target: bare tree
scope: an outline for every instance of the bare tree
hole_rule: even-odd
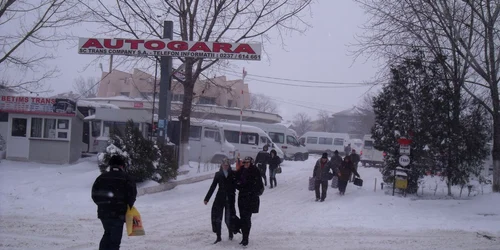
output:
[[[310,131],[312,128],[312,121],[308,114],[306,113],[297,113],[299,114],[295,115],[293,122],[293,127],[296,132],[297,132],[298,136],[302,136],[305,132]]]
[[[79,76],[74,80],[73,87],[74,91],[78,94],[83,97],[88,98],[96,97],[98,92],[98,88],[100,80],[99,77],[90,77],[84,78],[83,76]]]
[[[276,113],[278,110],[278,106],[270,97],[263,95],[254,94],[250,94],[250,101],[249,108],[254,110],[263,111],[261,112]]]
[[[49,50],[55,48],[57,44],[68,37],[62,32],[64,28],[75,24],[82,19],[83,14],[75,11],[77,0],[36,0],[32,1],[22,0],[1,0],[0,5],[0,44],[2,48],[0,55],[0,69],[3,79],[8,83],[7,87],[20,92],[40,92],[47,89],[42,87],[43,81],[57,76],[57,68],[47,66],[47,61],[55,57]]]
[[[366,32],[360,36],[357,54],[367,53],[372,55],[385,56],[391,60],[395,60],[411,50],[408,48],[416,48],[432,55],[436,58],[443,57],[442,64],[446,74],[445,78],[453,83],[455,95],[460,95],[460,90],[464,90],[485,107],[492,116],[493,124],[493,151],[494,173],[493,188],[494,192],[500,192],[500,104],[498,84],[500,80],[500,0],[438,0],[434,1],[422,0],[355,0],[360,3],[371,16],[370,20],[366,27]],[[488,100],[483,100],[484,89],[489,93]],[[457,113],[459,105],[454,105],[458,108],[452,112]]]
[[[331,115],[327,112],[323,110],[318,113],[318,121],[320,124],[320,128],[322,132],[332,132],[333,130],[333,120]]]
[[[243,42],[265,42],[271,39],[269,32],[273,30],[281,37],[292,32],[304,32],[308,26],[301,18],[301,14],[308,8],[313,0],[231,0],[211,1],[189,0],[166,1],[154,0],[118,0],[114,2],[99,0],[95,1],[79,0],[87,6],[87,10],[93,15],[93,20],[101,25],[100,34],[110,37],[122,37],[126,36],[143,39],[162,37],[163,20],[168,19],[177,20],[174,33],[177,38],[184,41]],[[187,152],[187,146],[189,139],[189,131],[194,85],[202,73],[219,62],[219,59],[179,58],[184,64],[185,79],[177,79],[184,86],[184,93],[183,108],[180,116],[181,126],[181,152]],[[186,161],[186,157],[181,155],[181,162]]]

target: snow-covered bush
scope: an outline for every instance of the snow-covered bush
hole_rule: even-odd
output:
[[[166,181],[171,178],[175,178],[177,174],[177,162],[173,151],[169,151],[168,146],[162,146],[158,147],[155,143],[144,138],[139,128],[135,126],[133,121],[128,121],[125,127],[124,133],[116,129],[112,129],[110,136],[110,143],[105,152],[99,155],[99,165],[102,172],[107,168],[107,163],[112,155],[121,155],[127,163],[126,170],[130,175],[134,177],[137,182],[141,182],[152,179],[156,181]]]

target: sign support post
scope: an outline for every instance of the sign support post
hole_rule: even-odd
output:
[[[412,140],[404,138],[400,138],[399,140],[398,138],[399,148],[399,155],[400,153],[399,161],[399,165],[402,167],[407,167],[410,163],[410,159],[409,157],[411,149],[410,145]],[[395,194],[396,185],[397,173],[397,168],[394,168],[394,172],[393,191],[393,197]],[[405,190],[405,194],[406,196],[406,192]]]
[[[157,139],[158,144],[163,144],[167,136],[168,120],[170,113],[170,92],[171,84],[172,62],[172,56],[162,56],[160,63],[160,87],[159,100],[158,121],[162,120],[163,127],[158,126],[159,131],[159,135]],[[163,34],[163,38],[166,39],[173,40],[173,21],[164,21]]]

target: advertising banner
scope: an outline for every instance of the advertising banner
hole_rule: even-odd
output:
[[[0,96],[0,112],[29,114],[46,115],[69,116],[76,116],[76,105],[75,101],[69,99],[49,98],[38,97],[16,96],[10,96],[6,95],[4,96]]]
[[[149,40],[143,39],[125,39],[117,38],[113,39],[103,38],[79,38],[78,54],[85,54],[112,55],[141,56],[160,56],[185,57],[242,60],[246,60],[261,61],[261,44],[235,43],[211,42],[181,41],[158,39]]]

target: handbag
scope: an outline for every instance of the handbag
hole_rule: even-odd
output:
[[[357,186],[362,187],[363,185],[363,180],[361,178],[357,177],[354,179],[354,180],[353,184]]]
[[[315,178],[313,177],[309,177],[309,181],[308,190],[310,191],[314,191],[315,189],[314,190],[315,182]]]
[[[276,174],[281,174],[282,173],[282,169],[281,166],[277,166],[279,167],[276,169]]]
[[[335,176],[332,178],[331,187],[334,188],[338,188],[338,178],[339,177]]]

